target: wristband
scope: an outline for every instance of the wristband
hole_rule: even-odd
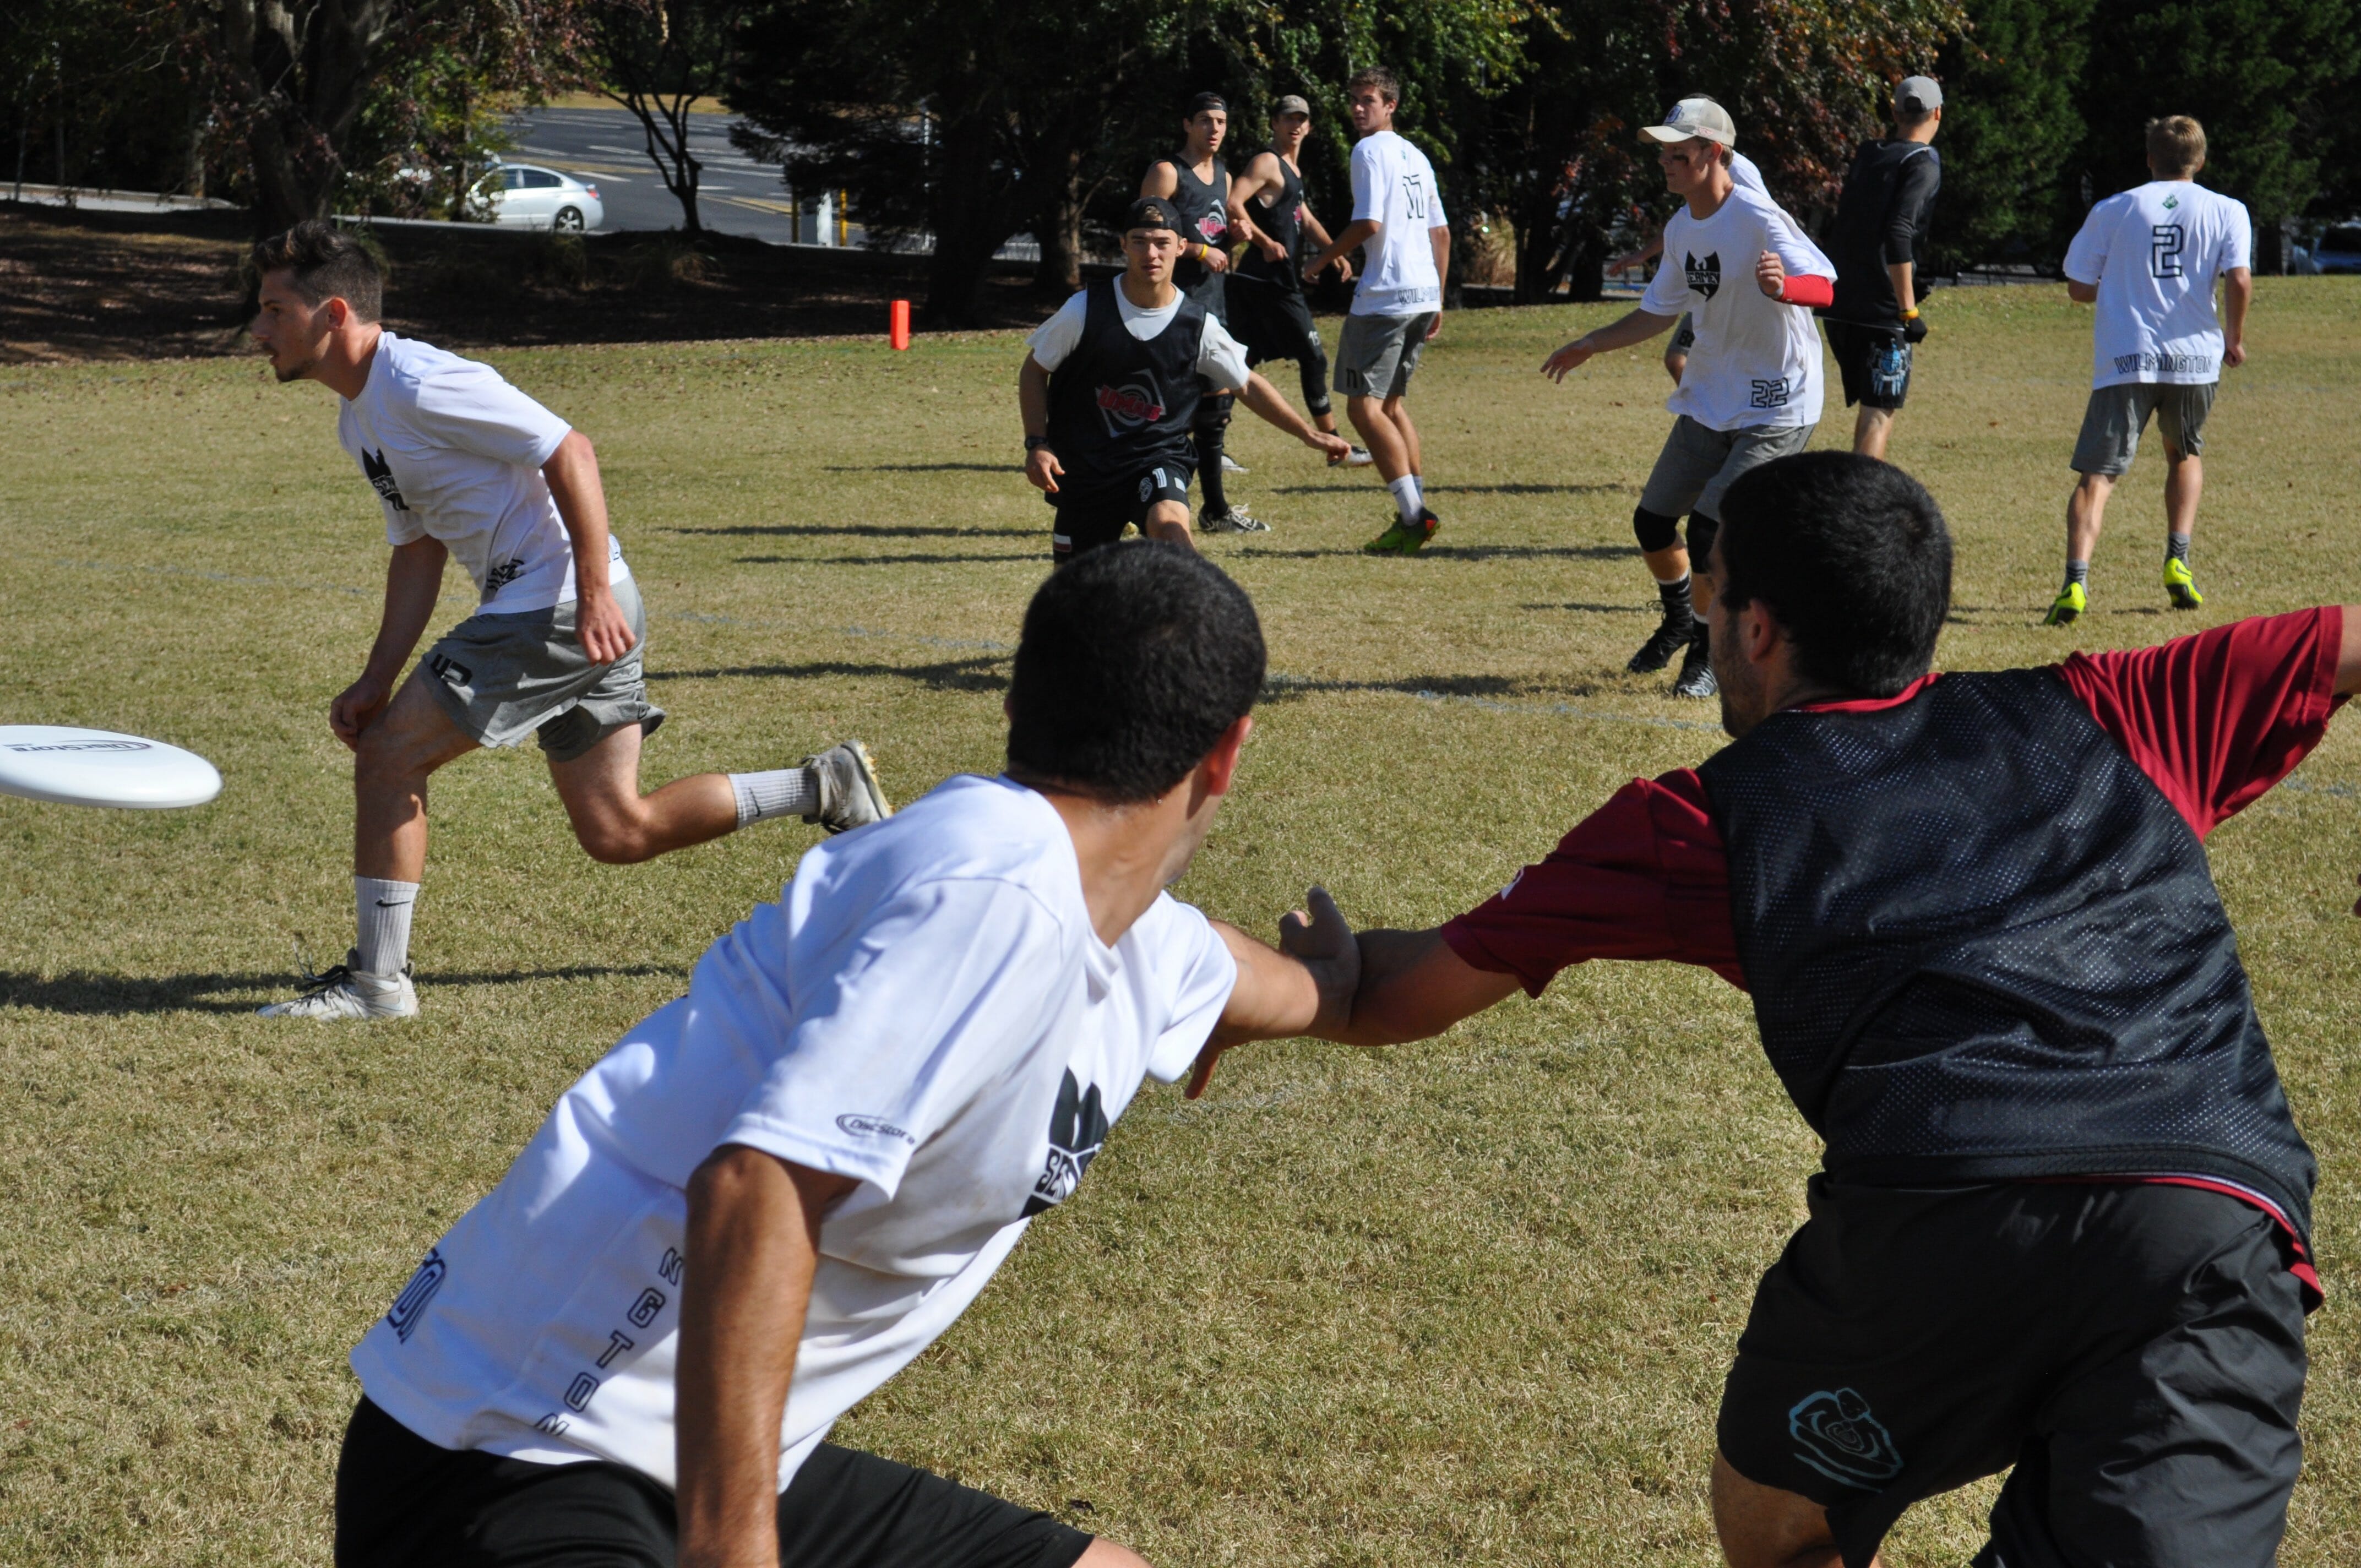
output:
[[[1027,434],[1024,439],[1025,451],[1028,454],[1047,446],[1049,439],[1045,435]]]
[[[1900,318],[1906,321],[1918,319],[1920,313],[1916,307],[1900,312]]]

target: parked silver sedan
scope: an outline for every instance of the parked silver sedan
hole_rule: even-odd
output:
[[[564,172],[531,165],[504,163],[493,166],[469,191],[469,204],[485,212],[493,223],[576,232],[600,227],[604,210],[597,188]]]

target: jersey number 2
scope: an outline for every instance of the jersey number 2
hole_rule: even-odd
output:
[[[2153,225],[2151,234],[2151,274],[2155,279],[2178,278],[2184,275],[2180,258],[2185,243],[2184,231],[2176,224]]]

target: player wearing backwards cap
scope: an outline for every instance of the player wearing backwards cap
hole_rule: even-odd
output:
[[[1304,967],[1170,896],[1235,781],[1266,662],[1254,607],[1219,569],[1185,550],[1139,542],[1099,552],[1049,577],[1027,609],[1008,696],[1007,771],[1000,777],[955,776],[887,822],[810,850],[777,904],[759,906],[701,957],[686,994],[643,1020],[566,1093],[500,1184],[449,1230],[351,1355],[365,1392],[346,1432],[335,1488],[339,1568],[638,1563],[846,1568],[1118,1568],[1139,1558],[1042,1515],[930,1474],[825,1441],[835,1420],[921,1354],[965,1312],[1034,1221],[1070,1199],[1146,1077],[1178,1079],[1207,1041],[1289,1036],[1311,1026],[1319,992]]]
[[[1916,263],[1940,181],[1940,159],[1931,145],[1942,120],[1941,88],[1928,77],[1912,75],[1896,85],[1894,97],[1895,136],[1864,142],[1850,167],[1837,211],[1832,248],[1838,269],[1834,302],[1823,313],[1829,349],[1839,363],[1846,404],[1859,404],[1852,450],[1883,459],[1894,417],[1906,399],[1916,345],[1927,335],[1916,304]]]
[[[311,221],[256,245],[260,305],[251,328],[280,381],[315,380],[339,394],[338,438],[380,498],[391,553],[381,625],[361,676],[330,705],[331,729],[355,754],[357,942],[346,959],[263,1015],[317,1019],[400,1017],[418,1012],[406,956],[426,851],[428,778],[467,751],[536,739],[579,843],[598,861],[629,864],[719,837],[757,820],[794,814],[839,832],[890,815],[863,746],[847,740],[792,769],[684,777],[643,796],[638,780],[642,740],[665,717],[646,700],[642,601],[610,531],[591,441],[484,366],[380,328],[381,276],[370,254],[329,224]],[[456,555],[481,596],[476,613],[448,630],[396,691],[395,677],[433,616],[447,557]]]
[[[1951,542],[1931,499],[1898,468],[1833,451],[1781,458],[1732,484],[1716,544],[1712,651],[1730,745],[1698,766],[1628,785],[1495,896],[1436,930],[1352,932],[1322,893],[1281,940],[1324,978],[1321,1036],[1365,1046],[1423,1038],[1587,959],[1658,959],[1705,966],[1748,991],[1770,1063],[1825,1147],[1805,1223],[1761,1283],[1722,1397],[1710,1496],[1724,1553],[1739,1568],[1865,1568],[1909,1504],[2008,1468],[1979,1567],[2269,1568],[2299,1467],[2305,1310],[2319,1301],[2308,1236],[2316,1165],[2292,1121],[2201,839],[2299,764],[2361,679],[2361,609],[2328,608],[2245,621],[2154,647],[2014,672],[1930,674],[1949,601]]]
[[[1343,438],[1318,431],[1295,413],[1264,378],[1247,369],[1243,351],[1208,308],[1174,286],[1173,265],[1192,244],[1171,203],[1153,197],[1135,201],[1125,221],[1126,272],[1081,290],[1030,336],[1018,386],[1029,480],[1056,510],[1052,554],[1058,563],[1117,540],[1127,524],[1152,538],[1190,544],[1188,487],[1193,456],[1189,434],[1199,407],[1211,393],[1236,389],[1257,415],[1341,463],[1350,449]]]
[[[1357,249],[1363,252],[1361,277],[1340,338],[1334,388],[1347,397],[1347,414],[1391,493],[1397,520],[1365,547],[1371,554],[1417,554],[1440,525],[1423,499],[1422,444],[1404,400],[1424,345],[1439,334],[1451,241],[1433,167],[1421,149],[1391,129],[1401,90],[1395,76],[1381,66],[1357,71],[1347,82],[1349,113],[1359,138],[1351,156],[1353,220],[1303,270],[1314,278]]]
[[[1202,92],[1191,100],[1184,122],[1184,147],[1180,155],[1153,163],[1144,178],[1140,195],[1168,201],[1179,214],[1184,245],[1174,272],[1174,283],[1218,323],[1227,323],[1226,276],[1230,266],[1229,172],[1219,153],[1226,134],[1226,103],[1219,94]],[[1199,521],[1207,532],[1268,532],[1268,525],[1226,499],[1224,440],[1232,411],[1232,394],[1224,392],[1199,400],[1191,437],[1205,503]]]
[[[2245,204],[2194,183],[2207,159],[2204,131],[2193,117],[2178,115],[2149,122],[2146,144],[2153,181],[2095,204],[2070,247],[2063,267],[2070,299],[2095,305],[2093,388],[2070,466],[2081,477],[2067,505],[2067,578],[2045,619],[2048,625],[2071,624],[2088,607],[2088,569],[2114,485],[2129,468],[2150,415],[2156,415],[2165,444],[2168,544],[2162,577],[2172,609],[2191,610],[2202,603],[2188,559],[2202,484],[2202,433],[2224,368],[2245,363],[2244,326],[2251,298],[2251,223]],[[2215,313],[2213,290],[2222,278],[2226,325]]]
[[[1230,233],[1247,247],[1225,286],[1228,315],[1224,324],[1245,346],[1249,367],[1267,360],[1296,360],[1306,409],[1319,429],[1334,434],[1337,425],[1329,393],[1327,357],[1305,295],[1301,267],[1307,237],[1317,250],[1329,245],[1331,237],[1306,203],[1299,158],[1311,119],[1309,103],[1298,94],[1279,97],[1271,114],[1271,140],[1230,183],[1228,201]],[[1374,461],[1365,447],[1354,446],[1346,466],[1364,467]],[[1348,258],[1336,263],[1341,277],[1348,282],[1352,274]]]
[[[1669,188],[1686,203],[1664,225],[1662,264],[1636,311],[1554,351],[1541,368],[1557,381],[1598,353],[1631,346],[1665,330],[1686,311],[1695,320],[1696,348],[1667,406],[1678,417],[1634,511],[1634,531],[1660,594],[1663,621],[1626,666],[1635,674],[1662,670],[1676,651],[1686,650],[1674,690],[1682,696],[1710,697],[1716,689],[1706,621],[1693,613],[1692,570],[1706,572],[1721,497],[1740,474],[1806,445],[1821,411],[1820,346],[1806,308],[1828,303],[1834,266],[1769,197],[1736,185],[1721,157],[1736,139],[1728,112],[1710,99],[1691,97],[1676,103],[1664,125],[1648,127]],[[1678,527],[1683,512],[1690,514],[1686,547]]]

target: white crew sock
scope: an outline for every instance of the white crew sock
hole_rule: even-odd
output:
[[[1419,522],[1422,510],[1422,493],[1420,477],[1415,475],[1407,475],[1389,483],[1389,488],[1395,501],[1400,521],[1406,526],[1414,526]]]
[[[728,775],[736,797],[739,828],[757,821],[787,816],[803,817],[818,814],[821,804],[817,769],[806,767]]]
[[[357,910],[357,970],[365,974],[386,977],[398,975],[405,966],[414,906],[421,884],[357,875],[354,879]]]

